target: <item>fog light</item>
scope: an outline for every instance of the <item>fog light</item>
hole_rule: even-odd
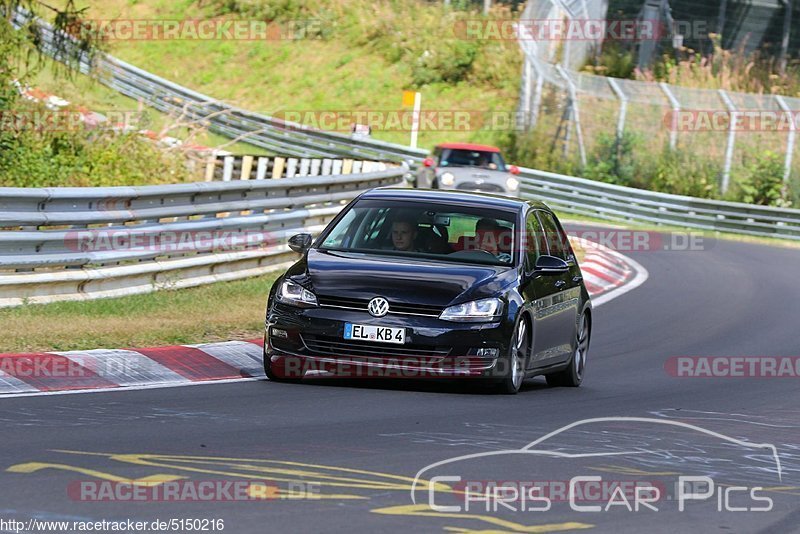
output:
[[[288,332],[284,330],[273,328],[271,330],[271,336],[277,338],[288,339]]]
[[[480,357],[489,358],[497,358],[499,354],[499,349],[495,348],[481,348],[476,350],[476,356]]]

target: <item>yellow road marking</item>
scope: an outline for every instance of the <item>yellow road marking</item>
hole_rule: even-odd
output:
[[[481,521],[501,527],[506,530],[500,531],[496,530],[480,531],[467,530],[464,532],[507,532],[537,534],[553,532],[561,532],[569,530],[585,529],[594,528],[592,524],[573,522],[558,523],[539,525],[526,525],[491,516],[477,514],[436,512],[424,504],[419,505],[404,505],[381,508],[370,510],[374,513],[389,515],[431,517],[442,517],[450,519],[469,519]],[[444,527],[450,531],[457,527]]]
[[[91,469],[72,466],[65,464],[31,462],[20,464],[12,465],[5,471],[15,473],[31,473],[39,471],[43,469],[56,469],[80,473],[92,477],[110,481],[140,486],[154,487],[164,483],[188,478],[183,476],[164,474],[151,475],[136,479],[131,479]]]
[[[117,461],[153,467],[168,468],[192,472],[222,475],[243,478],[258,478],[251,473],[186,466],[181,464],[193,463],[228,466],[241,471],[252,471],[269,475],[270,480],[282,482],[293,482],[300,478],[310,479],[322,486],[343,487],[361,489],[410,491],[414,478],[364,470],[285,461],[245,459],[239,458],[179,456],[140,454],[85,453],[80,451],[56,450],[55,452],[83,455],[95,455],[104,456]],[[340,476],[305,470],[311,468],[353,474],[368,475],[379,480],[373,480]],[[446,484],[437,483],[433,488],[444,493],[458,493]],[[418,491],[427,491],[430,485],[428,481],[418,480]],[[283,468],[277,467],[251,465],[258,462],[287,466]],[[292,469],[288,466],[304,467],[305,469]],[[285,475],[293,478],[284,478],[279,475]],[[406,483],[391,482],[395,480]],[[250,462],[244,464],[236,462]],[[385,481],[379,479],[389,479]]]
[[[285,461],[217,457],[98,453],[66,450],[54,450],[62,453],[92,456],[101,456],[120,462],[151,467],[167,468],[191,472],[252,479],[259,475],[268,475],[270,481],[297,482],[298,478],[313,481],[316,485],[341,486],[358,489],[410,491],[414,478],[365,470]],[[389,515],[431,517],[482,521],[497,527],[489,530],[474,530],[457,527],[445,527],[448,531],[482,533],[543,533],[592,528],[591,524],[572,522],[537,525],[526,525],[491,516],[467,513],[458,515],[436,512],[425,505],[400,505],[370,510],[374,513]],[[92,469],[54,463],[31,462],[8,467],[7,472],[31,473],[44,469],[57,469],[75,472],[104,480],[146,486],[156,486],[167,482],[189,478],[181,475],[157,474],[135,479],[131,479]],[[357,499],[369,500],[367,496],[347,494],[325,494],[282,489],[276,486],[254,484],[247,490],[251,496],[263,499],[300,500]],[[445,484],[438,483],[432,486],[440,492],[464,493]],[[427,491],[431,485],[429,481],[418,480],[418,491]],[[230,467],[240,472],[186,465],[191,463],[205,465],[209,467]],[[282,478],[281,474],[294,478]],[[350,475],[341,476],[336,473]]]

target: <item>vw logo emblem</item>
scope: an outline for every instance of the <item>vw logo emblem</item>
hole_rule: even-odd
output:
[[[383,317],[388,313],[389,309],[389,303],[385,298],[381,297],[375,297],[369,301],[368,306],[368,310],[371,315],[375,317]]]

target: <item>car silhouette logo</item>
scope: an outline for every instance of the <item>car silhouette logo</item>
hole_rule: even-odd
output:
[[[371,315],[375,317],[383,317],[388,313],[389,309],[389,303],[385,298],[381,297],[375,297],[369,301],[368,306],[368,310]]]

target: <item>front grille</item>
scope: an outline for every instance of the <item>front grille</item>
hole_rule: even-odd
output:
[[[413,304],[405,304],[389,301],[389,314],[414,315],[418,315],[436,317],[440,315],[444,308],[440,306]],[[325,307],[331,307],[367,311],[367,308],[369,300],[327,296],[318,295],[318,301],[320,306]]]
[[[380,362],[387,359],[408,358],[435,360],[440,360],[448,356],[451,349],[447,347],[439,347],[413,344],[395,345],[349,340],[328,336],[304,334],[300,336],[307,349],[314,355],[324,357],[338,357],[367,362],[371,361]]]
[[[483,183],[479,184],[475,182],[460,182],[456,187],[457,189],[462,190],[474,191],[493,192],[506,192],[501,186],[491,183]]]

